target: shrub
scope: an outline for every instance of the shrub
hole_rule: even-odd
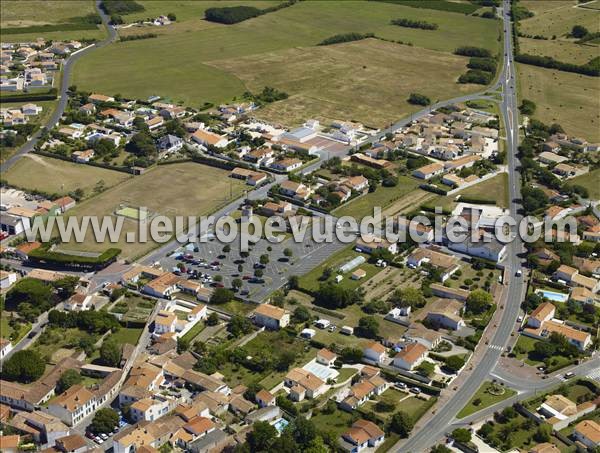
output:
[[[424,21],[407,19],[408,18],[401,18],[397,19],[391,20],[391,24],[403,27],[409,28],[413,28],[427,30],[436,30],[439,26],[437,24]]]
[[[416,93],[411,93],[408,99],[409,104],[426,106],[431,104],[431,102],[430,98],[424,95]]]
[[[322,46],[336,44],[346,42],[356,41],[374,37],[374,33],[368,33],[364,34],[352,32],[352,33],[341,34],[337,34],[325,39],[325,40],[321,41],[318,45]]]

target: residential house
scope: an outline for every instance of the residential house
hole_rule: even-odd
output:
[[[244,160],[248,161],[260,166],[267,166],[274,162],[274,151],[270,148],[262,148],[260,149],[253,150],[243,156]]]
[[[342,184],[348,187],[352,190],[356,192],[361,192],[369,188],[369,180],[365,177],[361,175],[349,177],[340,180],[341,184]]]
[[[527,320],[527,326],[534,328],[540,328],[544,322],[548,321],[553,319],[555,314],[556,309],[554,305],[548,302],[544,302],[539,305],[529,316]]]
[[[300,200],[306,200],[310,195],[310,189],[304,184],[288,180],[284,180],[280,185],[280,192],[284,195]]]
[[[276,330],[286,327],[290,321],[290,317],[289,312],[281,308],[268,304],[261,304],[254,310],[254,323],[260,326],[263,326],[269,329]]]
[[[578,423],[575,428],[573,432],[573,437],[587,447],[591,449],[597,448],[600,444],[600,424],[593,420],[585,420]]]
[[[276,161],[271,164],[271,168],[281,171],[288,172],[293,171],[301,167],[303,163],[300,159],[294,158],[285,158],[280,160]]]
[[[301,368],[294,368],[288,372],[284,379],[285,386],[289,387],[289,394],[292,399],[296,401],[302,401],[305,397],[311,399],[315,398],[325,392],[326,388],[325,382],[312,373]]]
[[[459,301],[451,299],[438,299],[430,305],[426,318],[430,322],[434,325],[451,330],[459,330],[463,327],[465,327],[465,323],[461,316],[464,304]]]
[[[264,173],[246,169],[241,167],[236,167],[231,171],[230,176],[234,178],[245,180],[247,184],[251,186],[255,186],[267,180],[267,176]]]
[[[184,143],[182,139],[176,136],[168,134],[158,139],[158,149],[162,156],[163,155],[179,151],[183,147]]]
[[[317,363],[330,367],[334,365],[335,361],[337,358],[337,354],[336,354],[328,349],[324,348],[321,348],[317,353],[316,359]]]
[[[85,439],[82,435],[78,434],[73,434],[56,439],[55,447],[59,452],[64,453],[85,453],[90,449]]]
[[[191,137],[193,141],[201,145],[206,146],[213,146],[217,148],[224,148],[228,142],[227,138],[203,129],[199,129],[193,133]]]
[[[17,412],[8,423],[8,425],[22,433],[30,436],[38,444],[52,444],[58,439],[70,435],[70,429],[61,421],[56,417],[41,411],[34,411],[32,412]]]
[[[77,151],[73,152],[71,156],[74,161],[80,163],[87,163],[91,160],[92,160],[96,152],[92,149],[86,149],[88,150]]]
[[[88,102],[90,102],[94,104],[104,103],[115,102],[115,99],[112,97],[94,93],[95,94],[91,94],[88,98]]]
[[[549,151],[543,151],[543,152],[539,154],[538,158],[540,162],[547,164],[559,164],[569,160],[568,159],[567,157],[561,156],[553,152]]]
[[[67,311],[83,311],[88,310],[91,308],[93,296],[77,292],[70,297],[64,304],[64,309]]]
[[[176,327],[178,319],[176,315],[172,312],[163,310],[158,313],[154,322],[154,335],[158,336],[167,333],[172,333],[176,332]]]
[[[543,322],[539,328],[528,327],[523,330],[523,334],[536,339],[544,340],[548,340],[553,332],[562,335],[567,339],[569,343],[575,346],[580,350],[585,350],[591,342],[591,335],[587,332],[576,329],[568,326],[561,321],[553,319]]]
[[[384,362],[388,359],[386,348],[380,343],[376,342],[372,342],[364,348],[363,353],[364,358],[369,361],[379,364]]]
[[[386,240],[382,238],[370,234],[366,234],[359,238],[357,240],[355,244],[355,250],[364,253],[370,254],[379,249],[383,249],[388,251],[393,254],[396,254],[398,251],[397,243],[393,243]]]
[[[130,418],[136,422],[144,420],[147,421],[153,421],[167,414],[172,407],[174,400],[168,399],[159,395],[155,395],[151,398],[145,398],[135,401],[130,407]]]
[[[440,270],[441,281],[444,282],[453,274],[460,269],[460,260],[454,256],[439,252],[426,248],[416,248],[407,259],[407,266],[415,268],[420,267],[424,264],[430,265]]]
[[[271,406],[275,406],[276,402],[275,396],[265,389],[261,389],[255,394],[255,399],[260,408]]]
[[[20,450],[19,446],[21,441],[21,435],[0,435],[0,450],[4,453],[18,453]]]
[[[600,289],[600,281],[592,277],[585,276],[579,273],[579,270],[573,267],[565,265],[561,265],[553,274],[553,278],[560,281],[565,281],[568,285],[576,287],[578,286],[583,287],[589,290],[593,293],[597,293]]]
[[[0,270],[0,289],[6,289],[8,288],[17,281],[17,274],[14,272]]]
[[[162,298],[170,298],[172,294],[178,291],[177,285],[182,279],[176,275],[168,272],[166,272],[144,285],[141,291],[152,296]]]
[[[414,342],[415,343],[410,343],[404,347],[404,349],[394,356],[393,363],[394,366],[408,371],[412,371],[416,367],[427,357],[428,349],[422,343]]]
[[[75,426],[85,418],[92,414],[96,409],[97,403],[95,395],[88,389],[78,384],[71,387],[51,401],[48,406],[48,412],[57,417],[69,426]]]
[[[375,423],[362,419],[355,421],[349,430],[343,433],[340,439],[339,444],[343,450],[353,453],[357,453],[370,448],[373,451],[379,447],[385,440],[385,434]]]
[[[444,166],[441,164],[436,162],[424,166],[414,170],[412,174],[416,177],[420,179],[428,180],[437,175],[442,174],[444,170]]]
[[[190,444],[200,438],[202,438],[217,428],[215,424],[211,419],[204,417],[198,416],[189,421],[173,435],[173,443],[182,448],[183,449],[188,449]]]
[[[5,356],[11,352],[13,348],[12,342],[10,340],[0,337],[0,360],[3,360]]]

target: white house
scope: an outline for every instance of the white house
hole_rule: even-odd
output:
[[[0,360],[4,359],[4,358],[13,348],[12,343],[10,340],[0,337]]]
[[[70,426],[75,426],[85,418],[92,414],[96,409],[97,402],[94,394],[82,385],[74,385],[58,396],[51,401],[48,406],[48,412],[53,415],[59,418],[65,423]]]
[[[377,342],[371,342],[363,351],[363,356],[368,360],[377,363],[383,363],[387,358],[387,352],[385,347],[381,344]]]
[[[130,405],[130,416],[135,422],[142,421],[153,421],[167,414],[171,408],[169,403],[173,401],[159,395],[155,395],[151,398],[143,398]]]
[[[10,272],[2,270],[0,270],[0,289],[6,289],[16,282],[17,278],[17,274],[14,272]]]
[[[154,325],[154,334],[158,336],[167,333],[172,333],[176,332],[177,317],[174,313],[167,311],[162,310],[158,313],[155,320]]]
[[[321,349],[317,353],[316,359],[317,363],[330,367],[334,365],[335,361],[337,358],[337,354],[325,348]]]
[[[342,434],[339,444],[340,444],[341,448],[352,453],[357,453],[365,450],[374,451],[385,441],[385,434],[375,423],[362,419],[355,421],[349,430]]]
[[[254,321],[257,325],[265,327],[269,329],[275,330],[286,327],[290,321],[290,315],[286,310],[269,304],[261,304],[254,310]]]
[[[414,343],[410,343],[394,357],[393,364],[396,367],[409,371],[413,370],[417,366],[424,360],[427,354],[428,350],[425,346],[420,343],[416,342]]]

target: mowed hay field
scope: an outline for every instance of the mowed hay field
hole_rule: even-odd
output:
[[[65,195],[77,189],[83,189],[85,198],[93,195],[95,185],[102,180],[105,187],[110,187],[132,177],[129,174],[107,169],[64,161],[59,159],[49,158],[29,153],[19,160],[7,171],[3,173],[2,180],[11,185],[28,190],[37,190],[52,194]]]
[[[374,39],[334,45],[293,49],[263,54],[258,59],[253,56],[218,61],[211,64],[235,75],[252,91],[259,91],[264,85],[277,87],[291,95],[289,99],[269,105],[256,112],[256,116],[275,122],[285,121],[287,125],[297,125],[312,117],[322,120],[343,119],[352,119],[374,127],[380,127],[420,108],[407,103],[409,92],[416,92],[426,95],[434,101],[480,90],[481,86],[456,84],[456,80],[465,70],[467,59],[447,53],[396,44]]]
[[[115,211],[121,203],[131,207],[145,207],[152,213],[167,216],[172,219],[177,215],[182,216],[207,215],[241,195],[245,186],[241,180],[229,178],[227,171],[195,163],[189,162],[175,164],[161,165],[140,176],[135,177],[79,205],[69,212],[69,216],[111,216],[116,221]],[[126,233],[132,231],[137,233],[139,226],[136,220],[124,219],[123,230],[118,243],[96,243],[90,230],[87,235],[84,243],[61,244],[60,249],[91,252],[101,252],[110,247],[121,248],[123,258],[134,258],[147,252],[155,246],[155,242],[139,243],[126,243]]]
[[[555,34],[557,38],[564,37],[569,33],[574,25],[582,25],[592,32],[596,32],[600,31],[600,11],[595,9],[587,8],[573,7],[579,4],[577,0],[527,0],[519,3],[534,13],[534,16],[520,22],[520,31],[524,33],[533,35],[540,34],[546,37],[550,38]]]
[[[577,64],[583,64],[587,63],[592,59],[600,56],[600,45],[594,44],[577,44],[573,41],[561,40],[540,40],[525,38],[519,38],[520,48],[520,52],[529,54],[552,57],[560,61]]]
[[[242,80],[234,74],[217,68],[216,61],[233,60],[250,56],[259,63],[265,54],[301,47],[310,47],[335,34],[352,32],[373,33],[385,38],[410,42],[415,46],[435,50],[449,52],[462,45],[475,45],[498,51],[498,21],[441,11],[427,10],[379,2],[351,1],[328,1],[324,2],[302,2],[290,7],[233,25],[210,24],[195,16],[173,26],[138,29],[162,33],[158,38],[119,43],[99,49],[76,63],[73,82],[80,88],[109,94],[120,93],[124,96],[142,98],[157,94],[195,107],[207,101],[215,103],[226,102],[247,90]],[[440,30],[432,31],[410,29],[390,25],[390,20],[399,17],[426,20],[437,23]],[[268,84],[269,80],[257,80],[255,84],[261,88]],[[182,10],[188,4],[176,1]],[[300,94],[298,90],[290,90],[289,95]],[[451,73],[448,78],[454,83],[455,74]],[[133,27],[127,33],[138,34]],[[303,70],[299,75],[311,75]],[[402,47],[393,53],[402,53]],[[184,20],[187,13],[180,12]]]
[[[519,86],[521,97],[535,102],[537,107],[534,117],[548,124],[559,123],[564,129],[567,134],[581,137],[586,139],[590,142],[596,142],[600,141],[600,82],[599,78],[519,64],[517,68],[519,79]]]

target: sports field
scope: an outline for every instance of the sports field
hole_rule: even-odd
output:
[[[316,45],[324,39],[338,33],[359,32],[371,32],[388,39],[410,42],[415,46],[441,51],[452,52],[456,47],[468,44],[498,50],[498,22],[444,11],[427,10],[377,2],[351,1],[328,1],[324,2],[302,2],[290,7],[230,26],[209,25],[199,18],[190,18],[177,25],[157,28],[162,35],[157,38],[120,43],[99,49],[76,64],[73,83],[82,88],[110,94],[119,93],[125,96],[144,98],[158,93],[195,107],[207,101],[220,104],[242,94],[246,89],[242,81],[234,75],[216,67],[216,60],[232,60],[252,55],[259,62],[263,54]],[[416,30],[390,25],[390,18],[401,17],[431,21],[440,25],[437,31]],[[366,79],[362,85],[366,88],[370,86],[374,79]],[[296,74],[296,80],[309,75],[304,71]],[[454,82],[455,75],[453,71],[448,76],[449,82]],[[405,48],[398,48],[396,54],[403,55]],[[262,88],[268,81],[255,83]],[[132,29],[126,33],[139,33]]]
[[[245,187],[242,181],[227,177],[228,171],[190,162],[158,166],[111,189],[69,211],[70,216],[110,216],[116,221],[115,211],[122,205],[133,207],[147,207],[150,212],[166,216],[172,219],[176,216],[206,215],[241,195]],[[88,233],[85,242],[81,244],[74,243],[61,245],[61,249],[96,252],[103,251],[110,246],[120,248],[123,258],[133,258],[141,255],[155,247],[156,243],[152,242],[142,243],[126,243],[125,236],[128,232],[137,232],[139,228],[138,220],[124,218],[123,229],[118,244],[96,243],[92,234]]]
[[[313,117],[321,120],[352,119],[374,127],[386,125],[402,116],[420,109],[406,101],[410,92],[414,91],[428,96],[433,101],[480,90],[480,86],[456,84],[456,80],[465,70],[467,59],[447,53],[396,44],[375,39],[368,39],[362,41],[310,48],[290,49],[262,54],[259,58],[252,56],[222,60],[211,63],[217,67],[235,75],[252,91],[260,91],[265,85],[277,87],[291,95],[289,99],[265,107],[256,112],[257,116],[276,123],[281,122],[288,125],[298,125]]]
[[[9,184],[28,190],[38,190],[47,193],[65,195],[77,189],[83,189],[85,198],[94,194],[94,188],[100,181],[104,181],[104,187],[108,188],[131,177],[129,174],[112,170],[55,159],[29,153],[19,160],[6,172],[2,173],[2,179]]]
[[[590,142],[600,142],[600,99],[598,95],[599,85],[598,78],[520,64],[517,66],[521,98],[530,99],[538,105],[534,117],[548,124],[559,122],[567,134],[584,138]]]

